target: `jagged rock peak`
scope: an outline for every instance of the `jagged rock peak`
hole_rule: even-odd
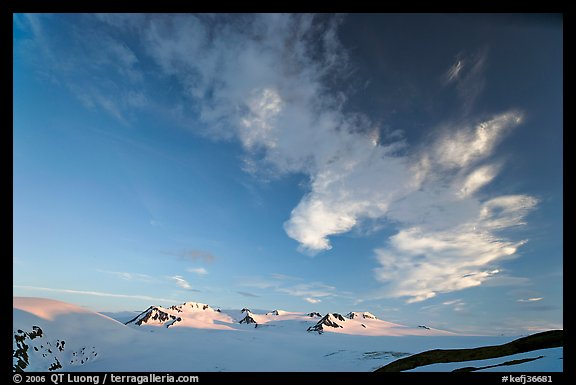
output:
[[[256,324],[257,326],[257,323],[252,316],[251,316],[249,312],[243,319],[238,322],[241,324]]]
[[[322,317],[322,315],[320,313],[316,312],[313,312],[306,314],[310,317]]]
[[[350,319],[360,318],[369,319],[377,319],[377,317],[371,313],[369,312],[351,312],[347,314],[346,317]]]
[[[173,320],[168,326],[171,326],[179,318],[167,313],[156,306],[152,306],[131,320],[125,323],[127,325],[133,323],[139,326],[143,324],[154,323],[162,323]]]
[[[277,316],[285,313],[285,311],[281,310],[275,310],[273,311],[265,314],[268,315],[273,315]]]
[[[337,321],[341,321],[345,322],[346,321],[344,317],[338,313],[329,313],[319,320],[315,325],[308,328],[307,331],[315,331],[322,335],[324,327],[343,328]]]
[[[330,313],[328,314],[327,315],[327,316],[331,316],[330,315],[338,320],[342,321],[346,321],[346,320],[341,314],[337,313]]]
[[[169,309],[181,312],[185,309],[198,310],[213,310],[209,305],[201,303],[195,302],[186,302],[180,305],[176,305],[169,307]]]

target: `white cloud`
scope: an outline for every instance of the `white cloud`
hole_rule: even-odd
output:
[[[273,273],[269,275],[274,279],[284,281],[299,281],[303,279],[298,277],[297,277],[279,273]]]
[[[111,271],[101,270],[97,270],[100,272],[108,274],[124,280],[133,281],[133,280],[146,282],[150,282],[155,281],[155,278],[154,278],[149,275],[140,273],[124,272]]]
[[[535,297],[531,298],[523,299],[518,299],[517,302],[535,302],[543,300],[543,298],[541,297]]]
[[[257,144],[259,144],[267,148],[275,148],[276,142],[273,136],[273,129],[275,125],[275,118],[281,112],[282,106],[282,101],[276,90],[269,88],[265,88],[261,90],[253,90],[252,94],[247,103],[249,111],[246,116],[241,119],[241,123],[239,127],[239,136],[244,146],[250,149]]]
[[[188,268],[187,271],[198,275],[207,275],[208,273],[208,272],[205,268],[201,267],[199,268]]]
[[[459,192],[460,196],[464,198],[472,195],[484,186],[488,184],[493,180],[496,175],[498,171],[497,167],[493,165],[486,165],[478,168],[466,176],[461,188]]]
[[[305,298],[304,299],[304,300],[312,304],[316,304],[322,302],[320,301],[322,300],[313,298],[307,297]]]
[[[499,274],[492,277],[483,282],[483,285],[492,287],[503,286],[514,286],[518,287],[523,286],[529,286],[531,283],[530,279],[525,277],[521,277],[511,276],[501,272]]]
[[[450,67],[446,74],[446,78],[448,82],[452,82],[456,80],[457,80],[465,64],[463,59],[459,59]]]
[[[476,100],[483,90],[485,82],[483,74],[485,69],[488,53],[488,49],[481,49],[472,53],[459,53],[455,61],[446,72],[444,76],[446,85],[453,85],[462,101],[462,106],[465,112],[469,112]]]
[[[386,284],[383,292],[392,297],[406,297],[409,303],[431,298],[440,293],[446,293],[480,285],[484,283],[512,282],[504,277],[498,279],[500,261],[513,257],[526,240],[513,241],[495,234],[500,230],[525,224],[524,217],[537,205],[537,200],[531,196],[519,195],[500,196],[484,201],[477,198],[476,193],[495,178],[501,167],[493,164],[477,165],[490,157],[506,132],[521,122],[521,114],[512,111],[497,115],[481,123],[451,129],[440,137],[428,148],[421,150],[417,167],[415,189],[391,204],[385,216],[396,221],[399,231],[390,238],[386,246],[375,250],[375,255],[380,267],[375,269],[375,278]]]
[[[320,298],[324,298],[347,295],[347,293],[339,292],[336,287],[318,281],[312,282],[300,282],[304,280],[299,277],[289,276],[282,274],[275,273],[270,275],[273,279],[264,278],[256,276],[250,277],[243,277],[242,282],[239,286],[272,291],[285,294],[296,297],[299,297],[305,300],[310,299],[320,301]]]
[[[480,214],[480,218],[486,226],[491,229],[499,229],[526,224],[523,219],[535,206],[539,202],[534,197],[523,195],[508,195],[494,198],[486,202],[482,207]]]
[[[176,285],[183,289],[188,290],[192,290],[192,287],[187,280],[185,280],[182,276],[176,275],[169,278],[172,280],[176,283]]]
[[[102,297],[124,298],[140,300],[151,301],[162,301],[166,302],[171,303],[177,302],[179,300],[137,295],[133,295],[113,293],[100,292],[96,291],[91,291],[68,289],[64,289],[41,287],[21,285],[15,285],[12,287],[21,289],[41,291],[54,292],[69,294],[74,294],[95,296]]]
[[[450,309],[455,312],[461,313],[466,311],[467,303],[461,299],[454,299],[456,300],[445,301],[439,304],[437,304],[422,306],[421,309],[423,311],[434,314],[443,313]]]
[[[288,294],[292,296],[313,298],[314,297],[328,297],[336,295],[336,289],[335,287],[318,282],[313,282],[311,283],[306,283],[289,286],[281,287],[277,288],[276,291]]]
[[[492,279],[499,271],[497,267],[502,260],[513,257],[517,249],[527,241],[511,241],[494,235],[494,230],[515,226],[522,223],[523,218],[535,204],[535,199],[524,196],[506,196],[496,198],[480,205],[476,217],[440,231],[427,229],[420,227],[412,227],[401,230],[389,240],[388,246],[375,251],[380,267],[375,270],[376,278],[381,281],[387,283],[388,295],[408,297],[408,302],[415,302],[434,297],[439,294],[476,286]],[[495,207],[501,208],[497,213]]]
[[[316,158],[316,163],[321,167],[311,174],[311,192],[306,195],[292,212],[291,217],[284,225],[288,235],[300,242],[303,249],[313,252],[330,249],[329,236],[349,231],[363,219],[372,219],[384,216],[392,203],[412,190],[414,184],[411,177],[407,160],[393,155],[396,143],[386,146],[373,146],[368,135],[349,134],[337,134],[335,139],[328,135],[326,139],[334,142],[333,155],[325,160]]]
[[[494,116],[492,119],[481,122],[474,127],[469,127],[466,123],[463,127],[459,127],[449,129],[446,134],[437,141],[434,147],[432,155],[439,165],[448,168],[460,168],[468,166],[474,162],[491,155],[496,145],[500,142],[507,130],[519,124],[522,120],[522,115],[514,110]]]
[[[199,262],[210,263],[217,259],[215,255],[208,251],[195,249],[182,249],[184,250],[172,251],[163,251],[162,254],[168,255],[175,256],[182,259],[190,260],[194,262]]]

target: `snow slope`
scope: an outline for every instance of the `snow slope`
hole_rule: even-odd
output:
[[[57,360],[62,367],[55,370],[74,371],[181,371],[185,372],[218,371],[319,371],[323,372],[346,371],[372,371],[404,356],[436,348],[448,349],[500,344],[515,339],[511,337],[464,336],[416,327],[407,327],[360,315],[336,320],[337,328],[326,327],[323,334],[306,330],[316,325],[322,318],[315,314],[282,311],[257,313],[247,311],[214,309],[207,305],[191,302],[165,308],[152,306],[125,325],[108,317],[65,303],[46,299],[13,297],[14,351],[23,352],[25,343],[29,363],[24,370],[47,371]],[[250,314],[257,324],[239,324],[240,320]],[[34,327],[42,328],[42,336],[36,335]],[[170,316],[161,321],[160,311]]]
[[[44,371],[60,367],[72,367],[83,366],[99,360],[102,352],[102,347],[121,342],[130,342],[137,334],[119,322],[106,316],[86,310],[74,305],[58,301],[48,299],[21,297],[13,297],[13,332],[14,336],[13,351],[22,351],[21,360],[21,366],[25,366],[27,371]]]

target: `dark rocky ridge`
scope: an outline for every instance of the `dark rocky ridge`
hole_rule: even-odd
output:
[[[160,323],[163,323],[167,321],[172,321],[169,326],[173,325],[177,320],[181,320],[180,317],[176,317],[165,312],[156,307],[157,306],[152,306],[131,320],[125,323],[127,325],[133,323],[140,326],[140,325],[148,323],[150,320],[157,321]],[[171,310],[176,310],[175,308]]]
[[[361,312],[363,313],[355,312],[351,312],[346,315],[347,318],[352,319],[358,318],[360,317],[364,319],[377,319],[377,317],[372,314],[368,312]]]
[[[346,321],[344,317],[338,313],[329,313],[319,320],[315,325],[308,328],[307,331],[317,332],[321,335],[324,331],[324,327],[343,328],[340,324],[335,321],[340,321],[344,322]]]
[[[54,340],[50,339],[39,326],[32,326],[32,330],[27,332],[20,329],[14,332],[13,367],[13,372],[23,372],[31,367],[36,369],[44,367],[44,370],[53,371],[60,369],[66,370],[65,365],[82,365],[96,358],[98,354],[95,347],[87,348],[86,346],[77,351],[71,351],[65,348],[69,345],[64,340],[58,339]]]
[[[376,372],[398,372],[413,369],[417,367],[438,363],[460,362],[469,361],[482,360],[502,357],[535,350],[559,347],[563,347],[563,330],[551,330],[520,338],[505,344],[492,346],[488,346],[470,349],[439,349],[431,350],[409,356],[395,361],[376,370]],[[477,368],[464,368],[464,371],[470,371]]]
[[[238,322],[241,324],[256,324],[257,326],[257,323],[251,315],[249,314],[252,314],[248,312],[245,317],[241,320]]]

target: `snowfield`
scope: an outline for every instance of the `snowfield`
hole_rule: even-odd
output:
[[[469,348],[510,342],[515,337],[467,336],[420,326],[410,327],[379,320],[370,313],[352,312],[345,315],[334,313],[323,315],[276,310],[260,314],[249,311],[215,309],[206,304],[191,302],[169,307],[152,306],[143,312],[130,317],[123,313],[123,323],[109,317],[63,302],[42,298],[13,297],[13,335],[14,364],[26,371],[62,370],[67,371],[179,371],[186,372],[247,371],[251,372],[274,371],[366,372],[375,370],[397,359],[431,349]],[[518,357],[545,357],[513,366],[497,367],[485,370],[524,371],[562,371],[562,347],[525,353]],[[484,367],[516,359],[511,356],[479,362],[436,364],[414,369],[414,371],[448,371],[467,366]],[[239,323],[248,317],[257,323]]]

